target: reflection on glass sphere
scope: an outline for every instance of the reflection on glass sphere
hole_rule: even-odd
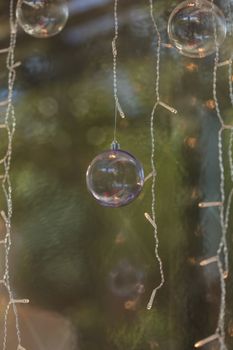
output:
[[[184,55],[190,57],[201,58],[211,54],[216,50],[215,35],[215,24],[216,26],[216,37],[218,46],[222,44],[226,36],[226,20],[222,12],[218,7],[207,0],[189,0],[181,3],[174,9],[170,16],[168,24],[168,34],[171,41],[178,50]]]
[[[64,27],[67,21],[68,17],[68,8],[66,0],[19,0],[17,5],[16,14],[19,25],[21,26],[26,33],[38,38],[45,38],[53,36],[59,33]]]
[[[88,168],[86,176],[87,186],[89,190],[95,198],[101,205],[109,207],[118,207],[123,206],[133,201],[138,196],[142,189],[144,181],[144,174],[143,169],[139,161],[130,154],[128,152],[117,149],[106,151],[97,156],[91,163]]]

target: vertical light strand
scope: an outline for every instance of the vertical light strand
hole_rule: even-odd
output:
[[[217,73],[219,61],[219,46],[217,36],[217,25],[215,17],[213,8],[214,4],[213,0],[211,0],[212,6],[212,18],[214,30],[214,35],[216,51],[214,63],[213,74],[213,96],[215,103],[215,107],[217,116],[220,124],[220,128],[218,132],[218,159],[220,174],[220,200],[223,204],[223,206],[219,207],[220,217],[221,232],[221,236],[219,246],[217,252],[218,259],[217,264],[219,270],[220,286],[221,293],[220,300],[220,306],[218,322],[216,332],[219,336],[220,350],[226,350],[225,337],[225,323],[226,301],[226,290],[225,273],[228,273],[229,268],[228,255],[228,251],[226,239],[226,233],[224,216],[225,200],[225,172],[223,160],[223,143],[222,136],[224,128],[224,122],[222,118],[217,95]],[[221,259],[222,252],[224,257],[224,267]]]
[[[212,8],[212,18],[214,31],[215,47],[216,51],[214,60],[213,75],[213,97],[215,104],[215,109],[220,125],[218,132],[218,160],[220,175],[220,183],[219,187],[220,195],[220,203],[223,203],[219,207],[220,224],[221,228],[221,234],[217,251],[217,255],[213,259],[217,264],[219,273],[220,291],[220,304],[218,321],[215,334],[199,341],[195,344],[195,348],[200,348],[213,341],[218,340],[220,346],[220,350],[228,350],[225,341],[225,328],[226,306],[226,282],[225,280],[229,271],[229,261],[227,241],[226,237],[228,228],[229,219],[231,203],[233,194],[233,190],[230,192],[226,206],[225,183],[225,173],[223,157],[223,131],[230,128],[232,133],[232,126],[225,125],[221,114],[217,93],[217,75],[218,67],[222,67],[229,64],[229,92],[231,100],[233,102],[232,93],[232,87],[230,79],[231,71],[231,59],[221,63],[219,61],[219,47],[217,35],[217,24],[215,19],[213,5],[214,7],[214,0],[211,0]],[[233,135],[231,134],[228,153],[229,157],[230,166],[232,169],[232,149]],[[232,170],[231,172],[231,176],[233,180]],[[221,261],[223,256],[224,263]],[[225,212],[225,205],[227,210]],[[211,264],[211,259],[209,259],[209,260]]]
[[[14,300],[13,291],[11,287],[9,261],[9,257],[12,245],[12,216],[13,212],[12,199],[12,188],[10,174],[12,155],[12,149],[13,137],[15,132],[16,124],[15,112],[13,102],[14,85],[16,76],[15,52],[17,33],[17,22],[15,21],[14,8],[14,0],[10,0],[9,5],[9,15],[10,37],[10,43],[7,52],[6,67],[8,71],[8,88],[7,105],[5,117],[5,125],[8,135],[8,145],[6,155],[3,162],[4,168],[4,173],[1,177],[3,190],[6,202],[6,213],[2,209],[1,214],[2,218],[5,224],[6,230],[5,238],[3,246],[5,249],[5,266],[3,279],[3,283],[8,293],[9,301],[5,310],[4,318],[3,339],[3,350],[6,350],[7,346],[8,328],[8,317],[11,304],[12,306],[15,318],[16,333],[18,342],[17,349],[23,349],[21,342],[21,334],[19,324],[19,319],[16,304],[20,302],[25,303],[25,301]]]
[[[228,159],[230,171],[230,176],[232,184],[233,184],[233,153],[232,149],[233,145],[233,126],[232,124],[230,131],[230,135],[228,149]],[[225,213],[225,227],[226,231],[228,230],[230,214],[231,204],[232,206],[233,190],[233,186],[229,194]],[[232,76],[232,56],[230,60],[229,58],[228,69],[228,75],[229,93],[229,97],[231,102],[232,108],[233,106],[233,95]],[[229,17],[231,21],[233,20],[232,13],[231,11]],[[231,7],[230,0],[229,1],[229,7]]]
[[[154,15],[154,11],[153,0],[149,0],[150,6],[150,14],[153,24],[156,36],[158,41],[157,43],[156,66],[156,88],[155,86],[156,101],[151,114],[150,126],[151,142],[151,157],[152,179],[151,193],[152,197],[151,209],[152,217],[152,222],[154,230],[155,248],[155,256],[159,265],[160,275],[161,280],[159,284],[153,289],[150,299],[147,305],[147,309],[149,310],[152,308],[154,300],[158,290],[164,285],[165,279],[163,269],[163,264],[158,251],[159,245],[158,229],[156,224],[155,209],[156,199],[155,194],[156,176],[155,153],[155,147],[154,124],[154,120],[156,109],[158,105],[160,98],[159,84],[160,82],[160,62],[161,42],[161,38]]]
[[[154,15],[154,4],[153,0],[149,0],[150,15],[153,25],[155,35],[157,38],[156,63],[156,68],[155,75],[156,73],[155,84],[155,103],[152,110],[150,118],[150,124],[151,146],[151,176],[152,180],[151,193],[152,199],[151,206],[151,210],[152,218],[148,213],[144,213],[146,218],[152,226],[154,230],[155,250],[155,256],[157,263],[158,261],[160,276],[160,282],[153,290],[147,306],[148,311],[152,308],[157,292],[161,289],[165,282],[165,278],[164,273],[162,260],[159,254],[159,244],[158,229],[156,221],[155,209],[156,205],[156,197],[155,193],[156,187],[156,173],[155,150],[155,122],[154,124],[155,114],[159,105],[171,113],[177,114],[177,110],[166,103],[160,100],[160,69],[161,47],[162,44],[160,32]]]
[[[113,65],[113,88],[115,104],[114,126],[114,140],[112,140],[116,143],[117,142],[116,138],[117,128],[117,117],[118,113],[120,114],[121,118],[125,118],[125,115],[121,106],[119,102],[118,93],[117,72],[117,58],[118,54],[117,47],[117,43],[119,34],[118,13],[118,0],[114,0],[114,31],[115,29],[114,37],[112,41],[112,45]]]
[[[232,128],[230,131],[230,136],[228,150],[228,158],[230,170],[230,174],[232,185],[233,183],[233,150],[232,152],[233,144],[233,126],[232,124]],[[232,73],[232,54],[230,60],[229,58],[228,69],[228,76],[229,92],[229,96],[232,107],[233,107],[233,94]],[[233,190],[233,186],[228,197],[228,200],[225,215],[225,227],[226,231],[228,230],[230,214],[231,204],[232,206]],[[228,10],[229,16],[228,14],[230,25],[230,34],[232,37],[233,31],[233,18],[232,11],[231,0],[228,0]]]

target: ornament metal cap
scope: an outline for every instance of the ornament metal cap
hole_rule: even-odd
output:
[[[111,144],[111,149],[115,151],[120,149],[120,144],[116,141],[114,140]]]

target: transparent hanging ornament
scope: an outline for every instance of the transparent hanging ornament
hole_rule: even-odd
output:
[[[64,27],[68,19],[69,12],[68,11],[68,6],[66,0],[19,0],[17,4],[16,12],[16,16],[19,24],[26,33],[37,38],[47,38],[55,35],[59,33]]]
[[[168,34],[172,43],[180,52],[182,54],[189,57],[202,58],[214,53],[216,49],[216,43],[219,47],[223,43],[226,36],[227,26],[225,17],[221,10],[218,7],[207,0],[195,0],[191,1],[189,0],[183,2],[176,7],[171,14],[168,23]]]
[[[87,187],[97,201],[102,205],[108,207],[120,207],[128,204],[134,200],[140,193],[143,187],[144,181],[144,171],[139,161],[134,156],[127,152],[119,149],[119,144],[113,142],[111,150],[108,150],[95,157],[87,169],[86,177]]]

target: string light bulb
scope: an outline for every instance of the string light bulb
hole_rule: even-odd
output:
[[[217,207],[221,207],[223,206],[223,202],[217,201],[213,202],[201,202],[198,204],[199,208],[204,208]]]
[[[194,347],[196,348],[200,348],[214,341],[219,340],[219,336],[218,334],[214,334],[210,336],[199,341],[195,343]]]

